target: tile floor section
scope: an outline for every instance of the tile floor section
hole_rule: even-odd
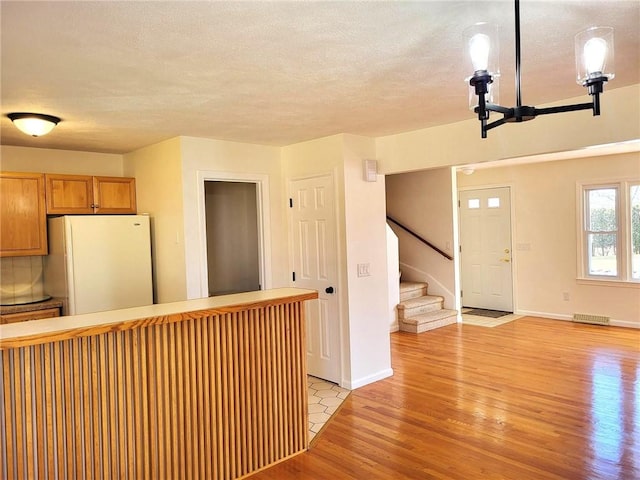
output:
[[[312,441],[317,434],[336,411],[349,394],[349,390],[342,388],[337,385],[315,377],[308,376],[307,383],[308,387],[309,435],[309,441]]]
[[[493,328],[505,324],[522,317],[521,315],[511,314],[496,318],[485,317],[466,314],[468,313],[465,312],[471,310],[467,308],[463,308],[461,311],[462,315],[462,323],[465,324],[486,327]]]

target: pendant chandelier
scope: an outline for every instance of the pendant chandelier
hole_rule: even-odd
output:
[[[522,122],[534,119],[537,115],[541,115],[582,110],[592,110],[594,116],[600,115],[600,96],[607,81],[614,78],[613,67],[613,29],[609,27],[592,27],[575,35],[576,77],[577,83],[586,87],[593,100],[587,103],[544,108],[522,105],[521,92],[520,18],[519,0],[515,0],[515,73],[516,107],[505,107],[492,103],[497,91],[497,85],[500,75],[498,64],[498,42],[497,27],[486,23],[480,23],[467,28],[464,32],[465,45],[468,51],[468,59],[474,75],[467,78],[471,90],[470,95],[471,108],[476,112],[481,123],[481,136],[486,139],[489,130],[509,122]],[[489,123],[490,112],[500,113],[504,117]]]

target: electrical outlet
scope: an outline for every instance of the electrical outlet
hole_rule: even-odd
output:
[[[563,300],[565,301],[569,301],[570,299],[570,293],[568,292],[563,292]]]

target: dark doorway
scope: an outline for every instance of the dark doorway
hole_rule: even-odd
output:
[[[244,182],[205,181],[205,200],[209,296],[260,290],[260,268],[257,195],[257,183]]]

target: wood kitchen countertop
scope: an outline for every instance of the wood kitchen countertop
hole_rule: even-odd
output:
[[[196,311],[201,318],[203,311],[208,315],[222,314],[306,300],[315,299],[319,296],[315,290],[295,288],[279,288],[266,290],[175,302],[79,315],[57,317],[53,319],[32,320],[13,324],[0,325],[0,349],[4,349],[81,337],[112,331],[119,331],[141,326],[175,322],[188,318]]]

